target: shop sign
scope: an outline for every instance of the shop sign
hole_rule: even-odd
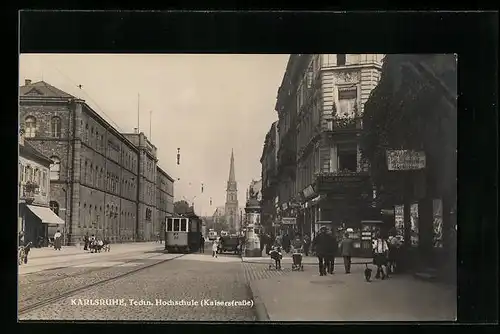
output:
[[[292,218],[288,217],[286,218],[282,218],[282,224],[285,225],[296,225],[296,218]]]
[[[304,197],[307,198],[311,197],[315,194],[314,187],[313,189],[312,185],[310,185],[304,189],[303,192]]]
[[[389,171],[406,170],[415,170],[424,169],[426,166],[426,159],[425,152],[421,151],[403,150],[386,150],[387,165]]]

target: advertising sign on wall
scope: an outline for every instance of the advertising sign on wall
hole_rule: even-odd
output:
[[[395,225],[396,235],[397,236],[404,238],[404,231],[405,227],[404,220],[404,206],[402,205],[396,205],[394,208],[395,221]]]
[[[285,225],[296,225],[296,218],[282,218],[282,224]]]
[[[402,150],[387,150],[386,153],[387,162],[388,170],[392,171],[401,170],[415,170],[424,169],[426,165],[426,159],[425,152],[420,151]]]
[[[442,216],[442,200],[440,199],[434,199],[433,202],[433,246],[436,248],[442,248],[443,246],[443,239]]]
[[[415,247],[417,247],[419,243],[419,224],[418,209],[418,205],[417,203],[410,205],[410,218],[411,226],[410,237],[411,245]]]

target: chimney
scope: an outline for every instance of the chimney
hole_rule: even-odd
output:
[[[31,81],[32,83],[31,79],[25,79],[25,84],[26,86],[31,85]]]

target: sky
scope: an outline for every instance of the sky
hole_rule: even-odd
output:
[[[260,179],[261,171],[260,159],[266,133],[277,118],[274,108],[278,89],[282,81],[289,55],[249,54],[222,55],[208,54],[130,55],[98,54],[21,54],[19,84],[24,85],[24,79],[31,79],[33,83],[42,80],[70,94],[83,99],[100,115],[121,132],[132,133],[137,126],[137,115],[139,110],[139,127],[158,149],[159,166],[176,180],[174,187],[175,200],[186,199],[195,204],[195,211],[204,215],[211,215],[217,206],[223,206],[225,202],[225,192],[229,171],[231,150],[234,149],[236,179],[238,183],[238,199],[241,207],[245,205],[246,191],[252,179]],[[181,150],[181,165],[176,164],[177,147]],[[200,193],[203,182],[204,192]]]

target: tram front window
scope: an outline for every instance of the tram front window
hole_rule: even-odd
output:
[[[171,232],[172,230],[173,232],[173,226],[172,219],[168,219],[167,224],[167,231]]]
[[[181,231],[187,231],[187,219],[181,219]]]
[[[174,227],[173,231],[177,232],[181,231],[179,229],[180,225],[179,223],[179,219],[174,219]]]

